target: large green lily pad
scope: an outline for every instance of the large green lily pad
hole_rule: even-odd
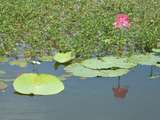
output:
[[[120,58],[112,56],[106,56],[108,57],[103,57],[99,59],[97,58],[88,59],[81,62],[83,63],[80,63],[88,68],[95,69],[101,69],[116,68],[124,68],[128,69],[136,66],[136,64],[130,62],[129,63],[127,58]]]
[[[58,53],[54,56],[54,60],[60,63],[65,63],[70,61],[74,59],[75,57],[72,52],[68,52],[64,53]]]
[[[16,91],[22,94],[26,94],[43,95],[48,95],[57,94],[63,90],[64,90],[64,86],[62,82],[55,76],[47,74],[39,74],[29,73],[25,73],[21,75],[14,81],[13,86],[15,90]]]
[[[78,63],[75,63],[70,65],[66,67],[65,68],[66,72],[68,72],[75,76],[84,77],[98,77],[96,76],[105,77],[116,77],[124,75],[128,73],[130,71],[127,69],[121,69],[109,70],[111,69],[107,70],[100,70],[87,68],[84,66]]]
[[[26,67],[28,63],[26,62],[28,61],[22,60],[13,60],[15,61],[10,61],[9,64],[11,65],[15,65],[23,68]]]
[[[160,57],[155,55],[151,53],[149,54],[150,53],[146,54],[132,55],[129,59],[129,61],[135,63],[145,65],[156,65],[158,61],[159,63],[160,61]]]
[[[96,77],[98,73],[98,71],[96,70],[89,69],[85,67],[78,63],[73,63],[75,64],[72,64],[64,68],[66,71],[67,72],[68,72],[75,76],[84,77]]]

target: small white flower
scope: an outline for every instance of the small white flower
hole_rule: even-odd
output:
[[[42,63],[38,61],[34,61],[34,60],[30,63],[35,64],[36,64],[40,65]]]

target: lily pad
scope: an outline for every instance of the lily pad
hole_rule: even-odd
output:
[[[127,69],[123,69],[107,70],[101,70],[91,69],[87,68],[82,65],[78,63],[73,63],[75,64],[72,64],[66,67],[65,70],[75,76],[84,77],[84,78],[87,77],[98,77],[96,76],[105,77],[115,77],[124,75],[128,73],[130,71]]]
[[[97,77],[98,71],[96,70],[89,69],[85,67],[78,63],[73,63],[75,64],[72,64],[64,68],[65,70],[75,76],[84,77]]]
[[[47,74],[39,74],[29,73],[25,73],[21,75],[14,81],[13,86],[16,91],[22,94],[26,94],[43,95],[49,95],[56,94],[62,91],[63,89],[64,91],[64,86],[62,82],[55,76]]]
[[[27,66],[27,61],[23,60],[14,60],[16,61],[12,61],[8,64],[13,65],[15,65],[21,67],[22,67],[22,68]]]
[[[136,64],[129,62],[128,62],[127,58],[120,58],[112,56],[106,56],[108,57],[103,57],[99,59],[97,58],[88,59],[83,61],[82,62],[81,64],[89,68],[94,69],[101,69],[116,68],[124,68],[128,69],[136,66]]]
[[[0,90],[5,90],[8,86],[4,81],[0,81]]]
[[[99,76],[106,77],[117,77],[122,76],[128,73],[130,71],[127,69],[117,69],[113,70],[103,70],[99,71]]]
[[[160,49],[156,48],[153,48],[152,51],[156,53],[160,53]]]
[[[158,61],[159,63],[160,61],[160,57],[155,55],[151,53],[147,53],[149,54],[145,54],[133,55],[130,57],[129,56],[129,61],[135,63],[145,65],[156,65]]]
[[[44,56],[40,57],[41,62],[42,61],[46,61],[51,62],[53,61],[53,56]]]
[[[58,53],[54,56],[54,60],[60,63],[65,63],[70,61],[74,59],[75,57],[72,52],[68,52],[64,53]]]

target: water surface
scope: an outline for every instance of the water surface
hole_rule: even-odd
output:
[[[149,79],[151,68],[150,66],[138,66],[128,74],[120,78],[120,87],[126,88],[128,91],[124,98],[119,98],[115,97],[112,89],[118,87],[118,78],[95,78],[81,79],[77,77],[71,77],[64,80],[65,90],[59,94],[51,96],[28,96],[20,95],[15,93],[12,86],[12,82],[7,82],[9,88],[4,92],[0,92],[0,120],[143,120],[160,119],[160,93],[159,95],[160,87],[160,78],[152,80]],[[9,74],[5,77],[12,78],[16,77],[18,73],[32,72],[33,67],[30,65],[24,69],[13,66],[4,63],[0,64],[0,68],[6,70]],[[63,64],[56,69],[53,67],[53,63],[46,62],[38,66],[38,72],[42,73],[46,73],[53,74],[59,76],[63,74]],[[159,74],[160,70],[154,67],[153,72],[155,74]]]

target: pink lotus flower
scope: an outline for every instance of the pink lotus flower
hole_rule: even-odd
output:
[[[122,28],[129,28],[130,27],[130,23],[128,15],[124,14],[117,14],[114,24],[113,24],[115,28],[121,29]]]

